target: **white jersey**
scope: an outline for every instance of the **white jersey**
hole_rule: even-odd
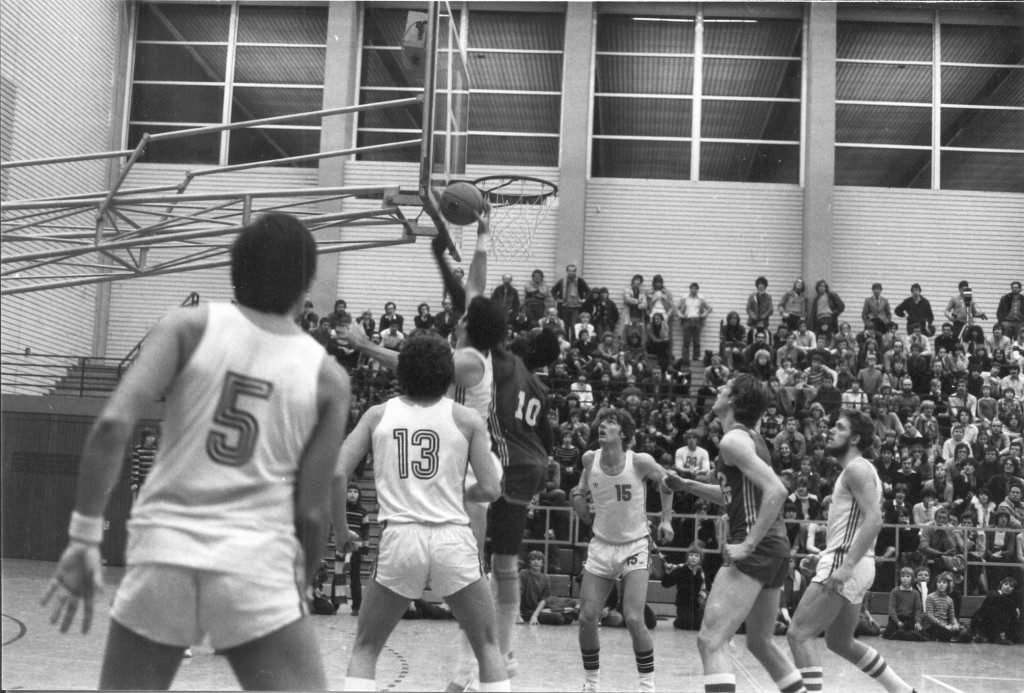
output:
[[[632,542],[648,534],[646,508],[646,488],[643,478],[635,471],[633,451],[625,451],[623,469],[619,474],[611,476],[602,471],[600,464],[602,450],[596,450],[589,474],[589,486],[593,498],[595,517],[593,529],[594,535],[605,542],[616,544]]]
[[[160,446],[153,469],[141,489],[129,522],[128,564],[162,563],[223,572],[250,573],[253,557],[259,557],[261,566],[292,567],[302,553],[295,532],[294,499],[299,461],[318,421],[317,386],[325,350],[307,334],[276,335],[253,324],[235,305],[211,303],[203,336],[169,392]]]
[[[478,412],[485,421],[490,420],[493,397],[493,368],[492,359],[490,354],[485,355],[477,349],[470,347],[463,347],[456,350],[461,353],[467,354],[477,359],[482,363],[484,370],[483,376],[477,384],[469,387],[458,387],[454,384],[450,386],[447,395],[456,402],[464,405]]]
[[[862,525],[863,515],[854,496],[846,484],[846,476],[849,469],[856,465],[869,470],[873,486],[870,493],[870,502],[877,507],[881,502],[882,486],[875,467],[866,459],[858,456],[849,462],[838,477],[832,496],[826,533],[826,545],[821,558],[834,557],[837,561],[837,566],[844,559],[851,546],[856,532]],[[874,556],[873,541],[866,552],[865,558]]]
[[[469,441],[456,424],[453,415],[454,401],[444,396],[438,402],[428,406],[408,403],[397,397],[384,403],[384,414],[372,433],[375,480],[379,507],[378,518],[381,522],[438,524],[447,523],[467,525],[469,520],[465,510],[463,489],[469,461]]]

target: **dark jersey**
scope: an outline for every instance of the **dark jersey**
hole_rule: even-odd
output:
[[[492,352],[494,386],[493,403],[489,424],[493,450],[504,468],[506,492],[516,498],[526,494],[526,501],[537,491],[547,471],[549,451],[552,447],[552,432],[547,416],[547,387],[530,372],[519,357],[501,349],[497,349]],[[522,480],[532,488],[512,489],[518,479]]]
[[[726,512],[729,525],[728,543],[740,543],[746,539],[749,531],[755,523],[762,501],[762,492],[735,466],[727,464],[720,455],[716,460],[716,475],[725,499]],[[778,514],[767,533],[755,549],[756,553],[780,556],[789,556],[789,544],[780,507]],[[754,443],[756,453],[760,459],[770,466],[770,454],[765,440],[759,433],[743,426],[738,426],[735,430],[739,430],[749,435]]]

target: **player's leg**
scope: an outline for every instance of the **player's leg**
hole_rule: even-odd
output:
[[[697,641],[704,671],[705,690],[729,693],[735,690],[735,676],[732,672],[727,647],[730,640],[745,619],[751,607],[763,588],[761,582],[741,572],[734,566],[723,566],[716,575],[706,603],[704,616]]]
[[[792,619],[787,632],[787,638],[796,665],[800,671],[807,691],[822,691],[822,675],[821,659],[815,641],[820,633],[835,622],[843,608],[845,600],[836,593],[827,591],[821,582],[812,582],[808,587]],[[849,632],[852,639],[853,630]]]
[[[364,596],[346,677],[345,690],[376,690],[373,686],[377,660],[388,638],[409,606],[410,598],[402,595],[373,580],[368,587]]]
[[[250,690],[326,690],[326,679],[323,667],[320,646],[308,617],[302,617],[294,622],[251,642],[223,651],[243,689]]]
[[[889,666],[884,657],[873,648],[855,639],[854,634],[860,615],[861,603],[851,604],[843,600],[843,605],[836,617],[825,630],[826,644],[830,650],[846,659],[873,678],[890,693],[906,693],[912,691],[913,687],[907,683]]]
[[[623,614],[626,626],[630,634],[640,681],[640,690],[653,690],[654,682],[654,653],[653,640],[645,622],[644,614],[648,587],[649,570],[632,570],[624,574],[622,580],[623,602]]]
[[[99,686],[100,690],[169,690],[186,647],[160,644],[135,633],[112,619],[110,623],[104,658],[102,665]]]
[[[761,590],[755,599],[746,618],[747,648],[755,656],[772,678],[779,690],[785,693],[800,693],[806,690],[803,685],[802,676],[783,650],[775,642],[773,638],[780,600],[780,588],[767,588]]]
[[[595,690],[599,682],[600,661],[599,656],[600,646],[598,630],[603,607],[614,585],[614,579],[597,576],[585,569],[583,573],[580,595],[580,610],[578,639],[586,678],[585,689]],[[588,563],[593,559],[593,542],[588,557]]]
[[[445,597],[453,613],[469,640],[479,665],[479,675],[482,690],[509,690],[508,676],[505,665],[505,660],[500,651],[494,617],[494,609],[489,586],[483,577],[456,592]],[[489,684],[500,684],[504,682],[504,686],[483,688]]]

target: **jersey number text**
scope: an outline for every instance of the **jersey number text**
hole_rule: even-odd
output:
[[[536,425],[541,408],[541,402],[536,398],[530,398],[528,402],[526,399],[526,392],[521,390],[518,395],[518,405],[515,412],[515,419],[522,420],[528,425],[532,427]]]
[[[228,372],[225,378],[213,421],[215,428],[207,435],[206,450],[212,461],[229,466],[241,466],[248,462],[252,457],[259,434],[259,421],[239,403],[239,397],[245,396],[261,399],[269,399],[274,385],[270,382],[232,372]]]
[[[439,436],[435,431],[428,429],[420,429],[413,431],[410,437],[408,429],[401,428],[393,430],[393,437],[397,441],[398,469],[399,477],[403,479],[408,478],[411,465],[412,475],[419,479],[430,479],[437,474],[439,467],[438,455],[439,445]],[[410,461],[410,441],[412,446],[418,447],[419,457]]]
[[[631,484],[615,484],[616,496],[616,501],[628,501],[632,499]]]

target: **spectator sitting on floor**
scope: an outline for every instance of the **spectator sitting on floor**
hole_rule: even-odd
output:
[[[527,557],[529,567],[519,571],[520,591],[520,617],[522,622],[532,625],[561,625],[570,624],[578,617],[578,607],[571,600],[552,596],[550,578],[544,571],[544,555],[539,551],[531,551]]]
[[[928,640],[922,633],[923,604],[920,592],[914,588],[915,573],[912,567],[906,566],[900,570],[899,585],[890,592],[888,607],[888,622],[881,636],[886,639],[922,641]]]
[[[953,575],[948,572],[942,572],[935,579],[935,590],[928,595],[925,605],[922,632],[930,640],[942,642],[964,642],[970,637],[956,617],[953,600],[950,594],[954,580]]]
[[[1022,611],[1019,597],[1015,599],[1014,594],[1018,584],[1016,579],[1007,577],[1002,580],[997,589],[988,594],[972,617],[970,624],[970,631],[973,635],[973,641],[977,643],[993,643],[1006,645],[1013,644],[1011,637],[1019,627]]]

